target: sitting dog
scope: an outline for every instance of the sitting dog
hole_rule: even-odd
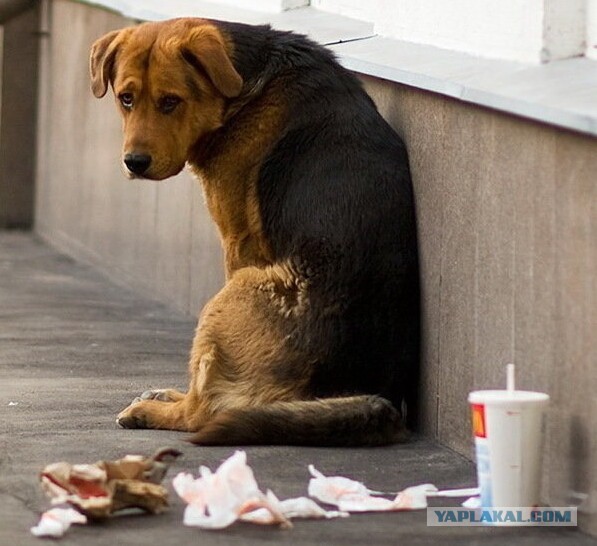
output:
[[[103,97],[111,85],[124,123],[123,161],[128,177],[161,180],[178,174],[187,164],[202,184],[207,206],[219,230],[225,255],[226,284],[201,312],[190,358],[190,385],[186,393],[168,389],[145,392],[118,415],[117,421],[123,428],[145,427],[195,432],[191,440],[203,445],[282,444],[315,445],[382,445],[402,439],[406,428],[402,410],[406,399],[411,417],[416,398],[419,336],[418,264],[414,204],[406,149],[354,76],[338,64],[331,52],[301,35],[260,26],[191,18],[182,18],[113,31],[93,43],[90,62],[91,86],[95,97]]]

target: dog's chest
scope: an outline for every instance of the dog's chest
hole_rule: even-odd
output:
[[[230,171],[220,170],[217,176],[204,175],[200,177],[207,206],[210,214],[218,227],[225,255],[226,272],[229,277],[236,269],[253,265],[259,267],[273,262],[269,244],[264,234],[258,197],[256,181],[257,173],[245,172],[244,176]]]
[[[262,266],[273,263],[274,259],[269,242],[264,232],[258,190],[258,182],[261,166],[279,138],[286,119],[286,108],[283,103],[267,94],[258,101],[245,109],[226,125],[209,147],[207,153],[190,162],[191,166],[202,182],[206,202],[211,215],[218,226],[226,256],[226,266],[228,275],[238,268],[253,265]],[[269,92],[277,96],[271,88]]]

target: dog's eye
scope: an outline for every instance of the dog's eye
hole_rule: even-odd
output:
[[[159,110],[163,113],[168,114],[174,111],[182,99],[174,95],[166,95],[159,100],[158,105]]]
[[[118,98],[122,105],[125,109],[129,109],[133,108],[134,98],[132,93],[124,92],[126,93],[121,93],[118,97]]]

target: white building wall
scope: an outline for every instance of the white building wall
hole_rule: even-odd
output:
[[[589,0],[544,0],[543,47],[540,60],[544,62],[583,55],[585,51],[586,34],[587,5]]]
[[[486,57],[533,63],[543,62],[580,55],[585,52],[587,1],[594,5],[597,0],[426,0],[311,0],[311,5],[319,9],[375,22],[375,32],[381,35],[411,42],[426,44]]]
[[[597,60],[597,0],[588,0],[587,7],[587,41],[586,56]]]
[[[311,0],[310,4],[315,8],[349,17],[355,18],[367,21],[372,22],[376,19],[378,8],[376,0]]]
[[[250,9],[258,11],[277,13],[287,10],[309,5],[309,0],[239,0],[216,0],[211,2],[233,6],[244,9]]]
[[[378,5],[378,16],[376,20],[376,31],[385,36],[418,43],[422,43],[483,56],[533,62],[538,61],[542,47],[542,0],[452,0],[448,2],[439,2],[435,0],[375,0]]]

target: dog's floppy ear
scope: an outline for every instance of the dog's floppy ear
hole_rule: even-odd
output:
[[[243,80],[232,64],[225,47],[223,40],[216,29],[201,27],[192,30],[182,45],[181,49],[184,59],[196,68],[202,68],[218,91],[228,98],[233,98],[238,96],[242,90]]]
[[[113,68],[118,47],[122,40],[122,36],[125,30],[115,30],[105,35],[94,43],[91,48],[90,61],[91,89],[96,98],[101,98],[106,94]]]

